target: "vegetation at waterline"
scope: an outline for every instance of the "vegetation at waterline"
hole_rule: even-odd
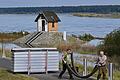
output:
[[[105,14],[101,13],[103,14],[97,13],[73,13],[74,16],[85,17],[94,17],[107,18],[120,18],[120,13],[109,13]]]
[[[60,44],[58,47],[58,48],[60,51],[65,50],[69,48],[73,50],[75,52],[83,54],[93,54],[97,53],[97,50],[96,46],[88,44],[84,45],[86,43],[94,39],[95,39],[91,34],[87,34],[79,35],[72,34],[71,36],[73,37],[69,39],[72,39],[70,40],[71,42],[72,43],[65,45],[67,44]],[[81,40],[83,42],[81,43],[76,41],[79,40],[77,41]],[[74,40],[73,41],[73,39],[74,39]]]
[[[11,73],[5,69],[0,68],[0,80],[38,80],[38,79],[25,75],[19,74],[15,74]]]
[[[0,42],[10,42],[15,40],[28,34],[29,34],[29,33],[25,31],[20,31],[22,32],[7,32],[9,33],[0,32]]]
[[[87,45],[76,43],[72,44],[66,44],[68,45],[64,44],[60,44],[58,47],[58,50],[61,51],[67,50],[69,48],[73,50],[75,52],[83,54],[96,54],[97,53],[97,49],[96,46],[91,45]]]
[[[79,36],[72,34],[73,38],[74,37],[84,41],[90,41],[96,38],[92,35],[90,34],[86,34],[86,33],[82,35],[77,35]]]

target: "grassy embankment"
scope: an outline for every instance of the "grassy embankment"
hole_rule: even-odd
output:
[[[0,68],[0,80],[38,80],[38,79],[25,75],[19,74],[15,74],[11,73],[8,71],[4,69]]]
[[[120,18],[120,13],[110,13],[106,14],[94,13],[74,13],[71,15],[82,17],[94,17],[107,18]]]
[[[59,51],[63,51],[61,50],[69,48],[73,49],[73,51],[78,53],[85,54],[92,54],[97,52],[96,47],[94,46],[88,45],[82,46],[83,44],[93,39],[92,35],[88,34],[86,34],[82,36],[80,34],[78,38],[77,39],[76,35],[71,35],[68,40],[70,42],[68,44],[60,43],[56,44],[59,45],[55,47],[57,47]],[[24,36],[28,34],[28,32],[27,32],[23,35],[22,33],[24,32],[13,32],[11,33],[0,33],[0,40],[1,44],[2,42],[6,43],[4,42],[10,42],[14,41],[14,40]],[[5,49],[5,53],[7,57],[11,57],[11,51],[9,49]],[[0,55],[2,55],[2,49],[0,49]]]

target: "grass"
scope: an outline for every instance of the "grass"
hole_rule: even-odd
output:
[[[11,42],[15,40],[28,34],[30,33],[26,32],[20,31],[22,32],[14,32],[4,33],[0,32],[0,42]]]
[[[25,75],[19,74],[15,74],[11,73],[4,69],[0,68],[0,80],[36,80],[38,79]]]
[[[97,49],[96,46],[88,45],[83,45],[85,46],[81,46],[76,52],[77,52],[81,54],[96,54],[97,53]]]
[[[120,80],[120,71],[114,71],[113,75],[114,73],[113,80]]]
[[[96,54],[96,51],[81,51],[78,53],[83,54]]]

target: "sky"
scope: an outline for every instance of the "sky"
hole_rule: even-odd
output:
[[[120,0],[0,0],[0,7],[39,7],[43,6],[41,7],[45,6],[43,7],[54,6],[73,6],[88,5],[120,5]]]

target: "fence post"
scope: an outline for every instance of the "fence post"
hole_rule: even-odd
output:
[[[67,34],[65,30],[63,33],[63,40],[66,41],[67,39]]]
[[[5,46],[3,42],[2,43],[2,58],[6,58],[5,51]]]
[[[30,75],[31,65],[31,60],[30,62],[31,58],[30,50],[28,50],[28,75]]]
[[[45,56],[45,71],[47,75],[48,73],[48,69],[47,71],[48,67],[48,51],[47,49]]]
[[[108,80],[113,80],[113,63],[110,63],[108,69]]]
[[[84,69],[83,76],[86,76],[87,74],[87,59],[85,57],[83,60]]]

